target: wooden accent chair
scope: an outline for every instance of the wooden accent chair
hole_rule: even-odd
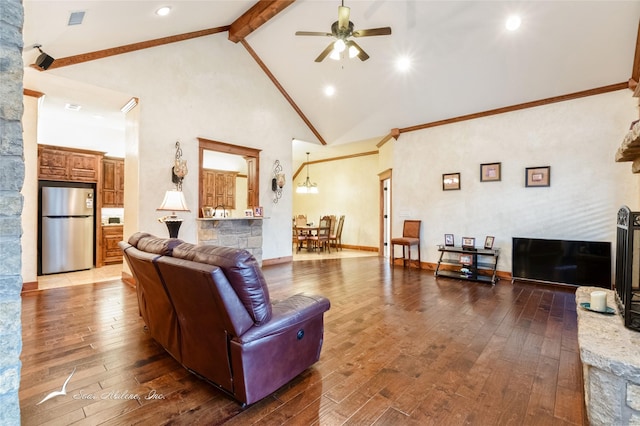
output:
[[[341,215],[338,221],[338,223],[335,232],[332,232],[329,237],[329,240],[330,244],[333,240],[334,246],[338,250],[338,246],[342,251],[342,247],[341,236],[344,223],[345,215]]]
[[[418,251],[417,266],[421,270],[420,244],[420,236],[421,220],[405,220],[403,227],[403,237],[391,238],[391,249],[392,261],[391,259],[392,266],[395,262],[395,245],[402,245],[402,253],[403,267],[405,267],[408,260],[410,267],[411,265],[411,246],[417,246]],[[408,247],[408,258],[405,254],[405,247]]]

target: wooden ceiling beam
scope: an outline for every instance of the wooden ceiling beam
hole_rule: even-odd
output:
[[[228,39],[235,43],[245,39],[251,33],[267,22],[276,15],[296,0],[260,0],[230,25],[229,34]]]
[[[310,121],[289,95],[284,88],[256,53],[251,47],[246,40],[242,39],[241,43],[276,87],[312,132],[318,139],[322,145],[326,145],[327,143]]]
[[[218,27],[170,36],[121,46],[57,59],[56,58],[48,69],[53,69],[77,64],[131,52],[167,44],[224,32],[229,30],[229,26]],[[41,71],[44,70],[32,63],[31,67]]]

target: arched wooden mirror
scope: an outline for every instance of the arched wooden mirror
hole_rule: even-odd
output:
[[[242,158],[246,161],[246,194],[247,192],[246,204],[247,208],[251,208],[259,206],[259,160],[260,150],[202,138],[198,138],[199,144],[199,217],[203,217],[202,207],[211,207],[215,208],[218,205],[225,205],[225,208],[229,209],[228,202],[223,201],[225,196],[222,192],[222,189],[212,189],[216,185],[211,181],[216,179],[216,173],[221,171],[211,170],[205,167],[205,157],[212,152],[217,153],[228,154]],[[224,174],[218,173],[218,181],[225,180]],[[218,183],[217,186],[221,188],[225,185]]]

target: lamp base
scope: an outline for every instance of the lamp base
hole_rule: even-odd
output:
[[[182,220],[165,220],[165,223],[168,229],[170,238],[178,238],[178,234],[180,226],[181,226]]]

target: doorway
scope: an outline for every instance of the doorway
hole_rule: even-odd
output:
[[[391,220],[391,170],[389,170],[379,174],[380,182],[380,243],[379,252],[386,258],[390,258]]]

